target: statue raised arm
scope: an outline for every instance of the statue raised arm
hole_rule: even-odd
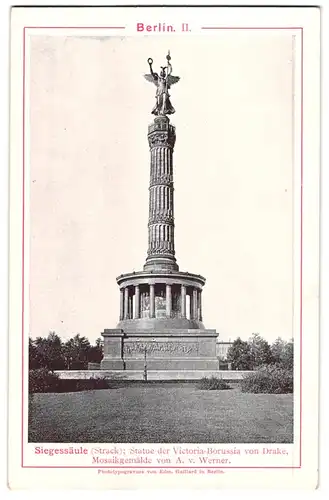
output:
[[[159,75],[153,71],[152,65],[153,63],[153,59],[151,58],[150,57],[147,61],[149,65],[150,70],[150,74],[146,75],[144,75],[147,80],[155,83],[158,79]]]
[[[172,85],[178,82],[180,78],[176,76],[171,76],[172,70],[172,66],[170,62],[171,58],[169,50],[166,57],[167,61],[167,66],[161,68],[160,74],[154,72],[152,67],[153,59],[151,58],[148,59],[148,63],[150,68],[150,74],[145,74],[144,76],[146,80],[155,84],[157,88],[156,93],[156,103],[152,111],[152,114],[164,116],[166,115],[175,113],[175,110],[170,101],[170,96],[168,90]]]

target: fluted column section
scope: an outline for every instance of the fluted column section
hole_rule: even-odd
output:
[[[129,291],[128,287],[125,287],[124,292],[124,317],[125,319],[129,319],[129,308],[128,304],[129,298]]]
[[[186,316],[186,287],[185,285],[181,285],[181,314],[182,318],[185,318]]]
[[[158,269],[166,269],[179,270],[175,258],[174,231],[173,178],[173,169],[172,165],[173,151],[176,137],[174,128],[170,123],[168,117],[164,116],[157,116],[149,127],[148,137],[150,148],[150,156],[151,160],[150,171],[150,181],[148,237],[148,254],[144,268],[145,270]]]
[[[172,285],[168,284],[166,286],[166,315],[169,319],[171,317],[172,311],[172,293],[171,286]]]
[[[133,297],[130,293],[128,299],[128,306],[129,314],[128,312],[129,319],[133,319]]]
[[[155,293],[154,284],[150,284],[150,316],[151,318],[155,317]]]
[[[124,289],[121,288],[120,291],[120,318],[119,316],[120,321],[124,319]]]
[[[193,317],[191,318],[197,320],[198,318],[198,304],[197,306],[198,300],[198,291],[195,287],[193,290],[192,301],[193,305],[192,307],[193,313]]]
[[[140,317],[140,290],[139,285],[136,285],[135,288],[135,319],[141,318]]]

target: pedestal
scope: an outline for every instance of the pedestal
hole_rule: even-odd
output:
[[[103,359],[101,362],[101,370],[122,370],[125,368],[122,353],[122,349],[124,333],[118,329],[108,329],[110,330],[105,330],[102,334],[104,338],[104,354]]]
[[[144,369],[146,349],[146,362],[147,370],[218,370],[218,361],[216,357],[216,340],[218,335],[215,330],[198,330],[180,329],[157,332],[127,332],[115,330],[105,330],[102,334],[104,338],[104,358],[101,364],[101,369],[122,370],[140,370]]]

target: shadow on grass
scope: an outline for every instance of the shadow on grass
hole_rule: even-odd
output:
[[[126,380],[122,378],[121,380],[101,379],[88,379],[76,380],[72,379],[64,380],[60,380],[59,386],[51,390],[44,391],[48,393],[65,393],[86,391],[111,389],[138,388],[150,389],[172,387],[178,388],[189,387],[202,390],[229,390],[239,386],[235,380],[229,384],[225,382],[225,386],[222,384],[218,385],[209,383],[210,385],[200,380],[164,381],[150,380],[146,381],[140,380]]]

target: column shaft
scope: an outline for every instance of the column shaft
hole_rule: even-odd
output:
[[[128,303],[129,305],[129,319],[133,319],[133,296],[131,295],[129,295]]]
[[[181,314],[184,319],[186,316],[186,287],[185,285],[181,285]]]
[[[140,317],[140,290],[139,285],[136,285],[135,288],[135,319],[141,318]]]
[[[189,306],[190,310],[190,319],[193,319],[193,296],[192,289],[189,294],[190,300]]]
[[[129,310],[128,305],[129,291],[128,287],[125,287],[124,290],[124,319],[129,319]]]
[[[149,126],[149,131],[148,136],[151,153],[150,184],[151,195],[149,201],[150,205],[149,212],[149,226],[152,229],[149,231],[148,254],[144,268],[147,269],[158,266],[163,267],[166,263],[171,269],[178,270],[175,256],[173,231],[171,238],[167,240],[167,228],[159,225],[164,223],[171,227],[174,227],[173,208],[173,190],[172,163],[172,157],[175,140],[175,129],[170,123],[168,117],[164,116],[157,116]],[[153,226],[155,230],[152,231]]]
[[[124,319],[124,290],[122,287],[120,290],[120,321]]]
[[[166,315],[169,319],[171,317],[172,311],[172,300],[171,285],[166,284]]]
[[[193,304],[193,319],[198,319],[198,315],[197,298],[198,298],[197,295],[198,292],[196,288],[194,288],[193,291],[193,296],[192,300]]]
[[[153,318],[155,317],[155,295],[154,284],[150,284],[150,317]]]

